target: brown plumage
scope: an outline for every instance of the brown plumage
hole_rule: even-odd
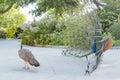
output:
[[[25,66],[24,67],[25,69],[29,69],[28,63],[29,64],[36,67],[40,66],[39,62],[37,61],[32,53],[29,49],[26,49],[22,48],[22,43],[21,45],[21,49],[18,51],[19,57],[25,61]]]
[[[106,51],[110,49],[113,45],[113,41],[114,40],[110,39],[106,42],[108,43],[105,45],[104,51]]]

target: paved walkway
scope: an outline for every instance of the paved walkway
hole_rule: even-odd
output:
[[[24,48],[30,49],[39,62],[40,62],[41,66],[37,68],[30,66],[30,70],[26,70],[22,69],[23,65],[23,61],[19,58],[18,53],[17,53],[20,47],[20,42],[17,40],[0,40],[0,62],[1,60],[0,67],[0,80],[120,80],[120,49],[112,49],[104,53],[103,60],[102,64],[99,67],[94,73],[89,76],[84,76],[84,72],[86,68],[86,60],[83,58],[81,59],[73,57],[68,57],[61,55],[63,48],[46,48],[38,47],[24,46]]]

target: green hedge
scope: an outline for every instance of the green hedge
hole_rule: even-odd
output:
[[[31,27],[30,27],[26,30],[23,31],[21,38],[22,38],[22,42],[23,44],[32,45],[61,45],[65,44],[63,42],[63,32],[62,34],[64,27],[65,29],[65,27],[64,23],[60,22],[57,22],[57,21],[53,19],[48,18],[44,20],[41,20],[43,21],[38,24],[39,25],[34,25],[37,23],[32,23]]]
[[[0,38],[6,38],[6,32],[4,30],[0,29]]]
[[[114,42],[114,46],[120,46],[120,40],[115,40]]]
[[[107,31],[108,33],[109,31],[112,35],[113,37],[114,35],[115,40],[120,40],[120,22],[118,23],[117,23],[111,26]]]

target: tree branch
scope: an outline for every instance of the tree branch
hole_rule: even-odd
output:
[[[4,10],[0,10],[0,14],[3,14],[9,11],[12,7],[14,3],[11,3],[10,6],[9,6],[5,9]]]

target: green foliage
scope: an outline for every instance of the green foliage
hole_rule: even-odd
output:
[[[107,29],[112,25],[118,21],[117,18],[118,18],[118,14],[115,13],[115,12],[104,10],[100,11],[99,10],[100,22],[101,22],[103,31],[105,32],[106,30]]]
[[[39,1],[36,8],[36,9],[32,12],[36,14],[36,16],[38,16],[42,14],[40,13],[47,12],[50,10],[54,10],[54,12],[56,15],[57,16],[63,16],[64,13],[70,13],[74,11],[76,7],[77,9],[79,6],[79,0],[39,0]]]
[[[2,29],[0,29],[0,38],[6,38],[6,32]]]
[[[104,8],[104,9],[100,11],[99,9],[98,14],[99,15],[101,24],[104,32],[106,32],[106,31],[109,27],[117,22],[118,22],[118,18],[120,13],[120,7],[119,3],[120,1],[118,0],[104,0],[105,3],[107,3]]]
[[[116,13],[119,14],[120,12],[120,7],[119,3],[120,1],[118,0],[104,0],[105,4],[106,2],[107,4],[105,7],[105,9]]]
[[[23,31],[20,27],[18,27],[15,34],[16,38],[20,38],[20,36]]]
[[[109,38],[113,40],[114,40],[114,38],[110,32],[105,33],[107,32],[103,33],[102,38],[105,39]]]
[[[36,45],[35,44],[34,40],[38,37],[36,37],[36,33],[31,32],[29,29],[27,30],[25,30],[22,34],[21,36],[22,40],[21,42],[24,44],[34,46],[32,45]]]
[[[25,15],[20,12],[19,8],[17,9],[14,8],[14,6],[11,10],[6,13],[2,15],[0,15],[0,28],[5,28],[6,30],[5,29],[6,33],[6,37],[9,38],[15,38],[16,37],[16,33],[18,29],[18,27],[19,27],[23,24],[25,23],[26,19]]]
[[[120,22],[120,13],[118,17],[118,22]]]
[[[29,4],[30,3],[36,2],[36,0],[0,0],[0,14],[3,14],[7,12],[8,12],[15,4],[17,9],[19,6],[24,6]]]
[[[7,27],[6,32],[6,37],[9,38],[15,38],[16,28],[17,27]]]
[[[62,31],[65,27],[63,23],[61,22],[57,22],[55,18],[51,17],[53,18],[50,17],[46,17],[48,18],[42,20],[38,25],[34,25],[37,23],[33,23],[31,28],[30,26],[27,30],[23,31],[21,38],[22,38],[22,42],[23,44],[32,45],[62,45],[63,43],[62,38],[62,34],[61,36],[62,32]]]
[[[115,40],[120,40],[120,34],[119,36],[120,32],[120,23],[117,23],[113,25],[107,30],[109,32],[114,36]]]
[[[57,32],[53,33],[50,35],[51,41],[49,44],[52,45],[64,45],[63,40],[63,35],[62,30],[61,32]]]
[[[14,26],[18,27],[22,25],[24,22],[25,24],[26,19],[25,15],[20,12],[19,7],[18,9],[12,8],[10,11],[2,15],[0,15],[0,27],[6,28],[10,26]]]
[[[120,46],[120,40],[115,40],[114,42],[114,46]]]

